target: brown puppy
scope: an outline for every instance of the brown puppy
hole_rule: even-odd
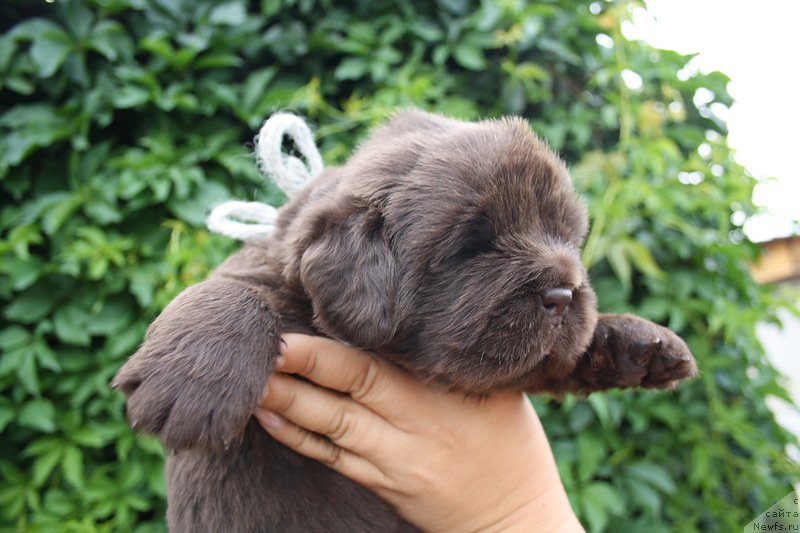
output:
[[[587,228],[587,212],[575,194],[565,167],[519,118],[466,123],[418,111],[406,111],[375,132],[343,167],[330,167],[283,209],[275,236],[252,241],[218,268],[208,280],[183,291],[151,325],[144,343],[119,372],[114,383],[128,395],[128,416],[135,429],[159,435],[170,452],[167,467],[170,530],[178,532],[262,531],[335,532],[415,531],[384,503],[348,479],[275,443],[251,418],[278,351],[281,332],[304,332],[329,336],[389,358],[421,380],[439,382],[467,392],[481,393],[504,389],[534,392],[588,392],[615,387],[667,387],[697,372],[686,343],[665,328],[629,315],[596,315],[596,298],[578,256]]]

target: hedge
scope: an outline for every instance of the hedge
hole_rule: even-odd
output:
[[[589,531],[734,531],[786,494],[800,473],[784,452],[796,440],[778,425],[763,401],[766,395],[786,396],[755,335],[755,322],[772,319],[783,302],[753,282],[746,267],[758,251],[742,232],[742,223],[756,211],[750,199],[755,180],[734,160],[718,110],[731,104],[726,75],[694,73],[687,56],[625,39],[622,28],[639,2],[562,1],[262,0],[58,0],[53,3],[14,0],[0,6],[0,401],[0,531],[159,531],[164,529],[163,451],[155,439],[134,436],[126,425],[122,395],[107,388],[110,378],[141,340],[147,324],[180,289],[200,280],[237,245],[203,229],[207,207],[225,198],[258,199],[278,205],[284,197],[255,172],[251,139],[260,122],[273,110],[288,109],[309,117],[329,165],[343,160],[367,130],[398,107],[414,105],[466,119],[521,114],[569,161],[578,187],[589,203],[593,224],[584,253],[603,311],[632,311],[668,325],[686,337],[700,363],[701,377],[673,392],[615,392],[559,402],[536,397],[573,505]]]

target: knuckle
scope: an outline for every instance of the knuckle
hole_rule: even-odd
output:
[[[309,353],[307,358],[304,363],[300,374],[304,376],[309,376],[315,371],[318,361],[318,353],[312,349]]]
[[[429,491],[434,494],[438,493],[440,494],[448,492],[448,490],[443,490],[441,486],[446,485],[441,477],[434,474],[437,470],[420,466],[415,466],[410,468],[405,472],[401,483],[397,483],[391,479],[387,480],[391,489],[399,493],[410,495],[417,494],[424,491]]]
[[[294,408],[297,397],[296,392],[292,390],[288,390],[285,395],[276,400],[276,410],[283,412],[288,412]]]
[[[390,493],[401,494],[404,486],[402,482],[399,482],[397,478],[390,475],[384,470],[379,467],[374,469],[368,483],[369,486],[372,490],[384,493]]]
[[[310,432],[302,431],[298,431],[292,447],[298,450],[306,450],[310,448],[313,444],[313,437]]]
[[[336,418],[336,420],[330,432],[328,432],[328,436],[332,441],[336,442],[340,441],[347,436],[352,434],[354,428],[355,422],[353,415],[347,410],[343,410]]]
[[[344,456],[343,449],[336,446],[333,443],[329,442],[327,444],[327,450],[326,456],[323,460],[324,463],[330,467],[337,470],[343,467],[344,461]]]
[[[370,359],[365,371],[361,372],[355,379],[349,391],[350,395],[354,400],[359,401],[371,395],[375,391],[380,380],[380,368],[374,360]]]
[[[332,468],[338,470],[344,466],[345,457],[344,450],[336,445],[330,440],[308,431],[300,430],[295,433],[294,439],[287,440],[287,445],[294,450],[311,457]]]

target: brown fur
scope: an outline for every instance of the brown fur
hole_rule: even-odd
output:
[[[405,111],[376,131],[343,167],[331,167],[282,210],[276,235],[251,242],[217,269],[209,280],[184,290],[153,323],[142,346],[120,371],[114,381],[128,396],[128,416],[134,429],[159,435],[168,449],[169,525],[174,532],[262,531],[335,532],[415,531],[378,498],[342,476],[277,444],[250,418],[275,360],[281,332],[303,332],[329,336],[387,357],[422,380],[442,383],[475,394],[508,388],[535,393],[589,392],[615,387],[667,387],[697,372],[687,345],[666,328],[629,315],[597,315],[595,296],[578,255],[587,229],[587,210],[575,195],[566,168],[519,118],[467,123],[417,111]],[[562,315],[546,305],[544,293],[553,287],[573,290],[573,298]]]

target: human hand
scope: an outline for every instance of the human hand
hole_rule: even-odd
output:
[[[532,406],[523,394],[506,392],[479,397],[450,392],[441,387],[419,383],[403,371],[368,354],[324,338],[285,333],[276,373],[269,379],[262,404],[256,413],[257,420],[275,439],[302,454],[322,462],[378,494],[408,520],[426,531],[525,531],[583,531],[571,508],[556,468],[547,438]],[[314,384],[290,376],[301,375]]]

